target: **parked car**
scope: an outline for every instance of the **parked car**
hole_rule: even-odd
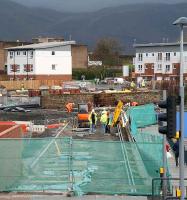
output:
[[[31,110],[25,109],[21,107],[15,107],[14,110],[15,108],[15,112],[31,112]]]
[[[130,84],[132,84],[128,81],[124,80],[123,85],[125,87],[130,87]]]
[[[3,109],[3,111],[8,112],[31,112],[31,110],[25,109],[21,107],[7,107]]]
[[[11,107],[7,107],[2,110],[6,112],[11,112],[12,108]]]
[[[122,78],[116,78],[118,77],[114,78],[114,84],[123,84],[124,83],[124,79]]]
[[[106,77],[103,81],[102,79],[100,83],[103,84],[110,84],[114,83],[114,79],[110,77],[107,78]]]

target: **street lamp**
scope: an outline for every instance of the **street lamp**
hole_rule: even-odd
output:
[[[181,200],[184,200],[185,196],[184,178],[184,86],[183,75],[184,71],[183,50],[183,30],[184,26],[187,26],[187,18],[185,17],[180,17],[182,18],[178,18],[175,22],[174,20],[173,25],[177,25],[180,26],[181,33],[180,34],[180,86],[179,84],[180,90],[180,96],[181,100],[180,105],[180,132],[181,134],[179,142],[179,153],[180,177],[180,184],[181,196]]]

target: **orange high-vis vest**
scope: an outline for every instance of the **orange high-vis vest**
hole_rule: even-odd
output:
[[[67,103],[69,104],[65,104],[67,105],[65,106],[67,110],[67,112],[72,112],[73,108],[73,105],[75,104],[71,103]]]
[[[132,106],[137,106],[139,104],[136,102],[132,102]]]

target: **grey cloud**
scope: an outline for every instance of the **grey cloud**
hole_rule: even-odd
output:
[[[11,0],[20,3],[27,6],[41,7],[45,8],[49,8],[61,11],[68,12],[80,12],[85,11],[83,12],[95,11],[104,8],[109,7],[122,5],[136,3],[176,3],[183,2],[186,0]]]

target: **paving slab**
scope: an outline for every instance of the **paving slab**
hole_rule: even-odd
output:
[[[89,195],[78,197],[66,197],[62,195],[39,195],[17,194],[3,194],[1,195],[0,196],[0,200],[123,200],[147,200],[147,197],[141,196],[117,196],[97,195]]]

